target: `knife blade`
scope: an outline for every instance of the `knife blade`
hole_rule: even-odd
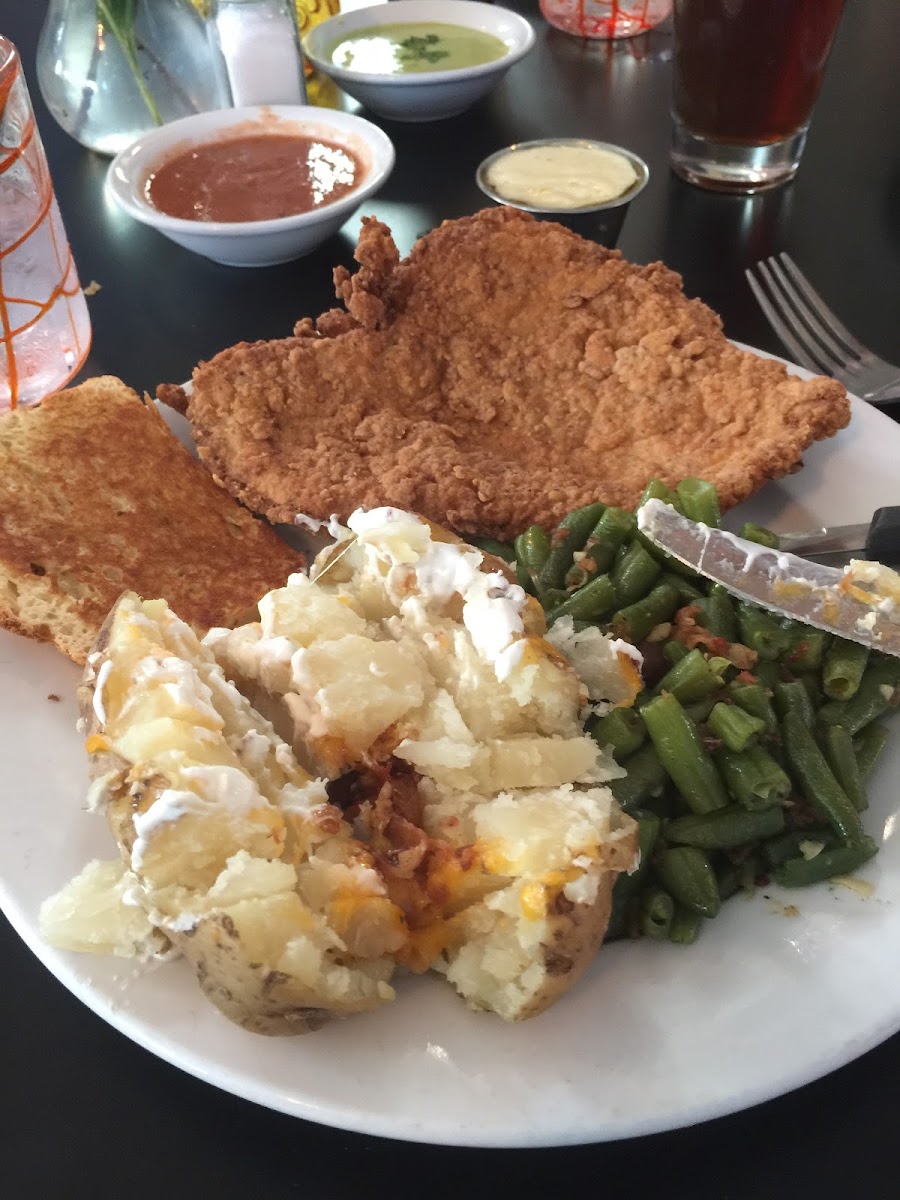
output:
[[[874,594],[869,603],[862,588],[841,586],[847,573],[779,550],[773,550],[730,533],[688,520],[667,504],[656,499],[647,501],[637,512],[638,527],[655,545],[699,573],[720,584],[741,599],[888,654],[900,657],[900,608]]]
[[[870,523],[835,526],[779,534],[781,549],[805,557],[825,558],[835,556],[863,558],[892,566],[900,564],[900,506],[888,506],[877,509]]]

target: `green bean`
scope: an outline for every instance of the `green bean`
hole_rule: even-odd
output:
[[[752,522],[747,522],[742,526],[739,537],[776,550],[780,548],[780,538],[775,532]]]
[[[737,867],[732,862],[726,862],[715,871],[717,889],[722,903],[731,898],[740,890],[739,872]]]
[[[848,709],[850,701],[829,701],[820,708],[817,713],[817,719],[821,724],[826,725],[842,723]]]
[[[683,845],[674,847],[666,847],[654,855],[653,870],[659,881],[674,899],[692,911],[710,918],[717,916],[721,903],[714,872],[707,856],[699,848]]]
[[[638,509],[650,499],[657,499],[673,507],[678,512],[683,514],[682,502],[676,492],[659,479],[651,479],[644,488],[638,503]]]
[[[609,573],[620,607],[624,607],[647,595],[661,573],[661,566],[647,551],[638,540],[634,538],[627,546],[622,556],[616,559]]]
[[[541,571],[550,551],[549,539],[546,533],[540,526],[534,525],[518,536],[514,544],[516,558],[518,582],[533,595],[538,595],[538,581]]]
[[[659,583],[647,595],[614,613],[611,621],[613,630],[617,636],[634,643],[642,641],[655,627],[668,620],[678,608],[680,602],[677,590],[668,583]]]
[[[782,719],[790,712],[796,712],[801,716],[805,724],[810,728],[815,722],[815,712],[806,687],[798,680],[785,681],[777,680],[774,687],[774,702],[776,710]]]
[[[763,853],[770,868],[774,868],[784,862],[801,854],[801,846],[808,843],[821,843],[826,850],[839,844],[835,835],[829,830],[796,830],[787,832],[766,842],[762,848]]]
[[[863,838],[863,832],[858,813],[835,777],[800,713],[794,710],[788,712],[782,723],[783,742],[795,779],[799,782],[802,793],[812,806],[825,817],[837,833],[851,846],[859,846]]]
[[[646,799],[644,803],[646,808],[665,820],[683,810],[683,803],[675,787],[667,778],[662,788]]]
[[[682,704],[687,704],[705,697],[723,686],[721,675],[714,673],[702,652],[696,648],[689,651],[667,672],[654,690],[656,694],[671,693]]]
[[[820,683],[820,672],[804,672],[797,677],[799,681],[805,689],[812,704],[814,710],[818,711],[825,704],[825,696]]]
[[[685,712],[692,722],[696,725],[705,723],[717,701],[716,695],[710,695],[699,700],[693,701],[683,706]]]
[[[600,747],[610,747],[614,758],[618,761],[627,758],[640,748],[647,736],[645,725],[638,712],[632,708],[616,708],[603,716],[594,720],[588,727],[588,731]]]
[[[756,652],[760,659],[772,661],[778,658],[789,646],[789,636],[782,626],[766,612],[742,601],[738,606],[738,619],[741,642],[752,650]]]
[[[640,897],[640,928],[643,935],[653,940],[665,940],[668,936],[675,910],[675,904],[671,895],[660,886],[650,886],[644,890]]]
[[[576,510],[566,515],[554,531],[550,539],[550,550],[542,568],[539,583],[544,588],[563,589],[566,573],[572,565],[574,552],[582,549],[605,509],[605,504],[595,503]]]
[[[699,934],[702,921],[701,915],[681,905],[676,905],[674,914],[668,932],[669,942],[680,945],[690,945],[695,942]]]
[[[544,589],[540,595],[540,600],[545,612],[549,614],[562,605],[570,598],[570,594],[560,589]],[[582,627],[596,623],[596,618],[586,619],[581,620]],[[587,602],[584,602],[583,607],[587,610],[588,606]],[[576,611],[580,611],[576,604]]]
[[[638,819],[639,863],[631,877],[638,883],[649,869],[651,859],[661,828],[661,819],[655,814],[641,811]]]
[[[691,653],[690,649],[683,643],[673,639],[664,643],[662,650],[664,656],[666,660],[671,666],[675,666],[679,662]]]
[[[611,913],[607,938],[619,936],[624,932],[628,904],[637,892],[649,869],[652,854],[657,841],[661,825],[659,817],[651,813],[641,812],[638,817],[638,838],[640,855],[637,867],[631,874],[620,873],[613,888]]]
[[[615,608],[617,601],[616,593],[608,575],[601,575],[591,581],[583,587],[572,593],[548,610],[547,616],[548,623],[552,624],[561,617],[567,615],[574,619],[594,622],[606,616]]]
[[[693,814],[680,817],[668,822],[665,832],[667,841],[708,850],[727,849],[766,839],[783,833],[785,827],[783,811],[778,806],[751,812],[736,803],[702,816]]]
[[[744,750],[766,730],[765,721],[753,716],[735,704],[719,702],[712,709],[707,719],[709,727],[713,734],[720,739],[728,749],[737,752]]]
[[[655,698],[641,710],[650,738],[667,773],[672,779],[692,812],[705,813],[725,806],[728,800],[724,785],[704,747],[697,729],[675,697],[669,694]]]
[[[703,578],[694,570],[666,552],[658,546],[643,532],[638,529],[634,540],[640,543],[651,558],[669,574],[673,574],[694,585],[699,584]]]
[[[871,838],[865,836],[861,842],[852,846],[842,846],[823,850],[811,859],[799,858],[789,859],[773,869],[773,879],[783,887],[801,887],[821,882],[839,875],[845,875],[858,869],[877,852],[877,846]]]
[[[699,614],[696,622],[717,637],[723,638],[729,642],[736,642],[738,635],[738,627],[737,616],[733,600],[725,590],[718,588],[714,585],[709,594],[698,602]]]
[[[872,773],[889,737],[889,732],[885,726],[873,723],[862,730],[853,740],[861,781],[865,784]]]
[[[763,660],[759,660],[752,669],[752,674],[757,680],[761,684],[772,694],[775,684],[782,678],[782,669],[775,661]]]
[[[894,705],[900,676],[900,659],[888,659],[873,656],[855,695],[845,702],[833,702],[820,710],[818,719],[829,724],[834,723],[842,725],[854,736]]]
[[[477,548],[488,554],[498,558],[511,564],[516,561],[516,552],[514,546],[489,537],[468,537],[469,542]]]
[[[694,605],[703,598],[703,593],[687,578],[675,573],[670,570],[666,570],[658,581],[670,584],[678,591],[681,606]]]
[[[780,805],[789,797],[792,787],[791,779],[768,751],[761,746],[753,746],[738,754],[723,747],[715,753],[714,759],[731,797],[748,810],[754,811]]]
[[[691,520],[716,528],[720,522],[720,512],[716,487],[708,482],[698,478],[686,478],[677,484],[676,491],[682,504],[684,515]]]
[[[824,656],[830,639],[824,631],[796,622],[786,622],[784,628],[790,639],[788,647],[781,656],[781,660],[798,673],[817,670],[822,666]]]
[[[836,637],[825,657],[822,669],[823,690],[830,699],[841,701],[849,700],[859,689],[869,658],[869,649],[863,645]]]
[[[822,742],[826,758],[836,779],[853,804],[858,813],[869,807],[851,736],[842,725],[827,726],[823,731]]]
[[[747,712],[763,721],[765,726],[766,732],[770,733],[774,731],[777,725],[777,718],[767,689],[760,684],[743,683],[738,679],[729,684],[729,692],[735,703]]]
[[[652,744],[647,743],[629,757],[626,776],[611,781],[609,786],[616,799],[625,810],[632,813],[652,795],[661,790],[667,779],[666,773]]]
[[[764,873],[762,860],[758,853],[751,853],[738,864],[737,871],[738,886],[741,891],[751,894],[755,891],[758,877]]]
[[[582,586],[593,578],[608,571],[620,546],[636,533],[636,522],[633,513],[610,505],[603,513],[588,537],[582,557],[577,557],[566,574],[565,585],[569,591]]]

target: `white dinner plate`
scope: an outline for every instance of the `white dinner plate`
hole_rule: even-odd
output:
[[[222,1089],[288,1114],[356,1131],[416,1141],[473,1146],[539,1146],[601,1141],[669,1129],[740,1110],[823,1075],[859,1055],[900,1029],[900,839],[895,834],[900,801],[900,728],[877,771],[864,823],[884,847],[863,873],[876,887],[868,900],[835,884],[780,895],[775,887],[729,902],[693,947],[621,942],[604,949],[580,984],[548,1013],[518,1026],[468,1011],[445,982],[435,977],[401,979],[395,1004],[304,1037],[274,1040],[243,1032],[203,1000],[186,963],[147,966],[57,951],[42,944],[37,931],[38,906],[94,857],[115,856],[103,819],[85,812],[86,758],[74,728],[77,669],[52,648],[0,633],[0,905],[27,944],[57,978],[107,1022],[163,1059]],[[851,427],[809,451],[802,472],[771,484],[734,515],[784,529],[867,520],[878,505],[899,502],[900,427],[865,403],[855,402]]]

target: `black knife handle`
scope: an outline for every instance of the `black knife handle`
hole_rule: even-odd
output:
[[[867,559],[877,561],[888,566],[900,565],[900,506],[888,506],[877,509],[874,514],[866,541],[865,554]]]

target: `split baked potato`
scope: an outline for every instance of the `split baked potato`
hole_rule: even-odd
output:
[[[410,514],[385,509],[352,515],[349,534],[318,559],[310,575],[298,575],[260,601],[260,621],[234,630],[213,630],[202,645],[164,603],[125,595],[111,614],[87,669],[81,697],[94,781],[92,803],[106,813],[123,861],[115,885],[146,917],[149,938],[164,937],[193,964],[205,994],[230,1018],[260,1033],[305,1032],[330,1017],[371,1009],[391,999],[394,970],[439,971],[472,1006],[517,1021],[544,1010],[574,983],[603,941],[616,876],[637,864],[636,826],[618,807],[605,782],[621,772],[584,732],[581,717],[588,699],[618,702],[640,683],[632,662],[600,634],[591,652],[608,695],[589,694],[563,651],[546,638],[542,612],[497,563]],[[46,914],[45,936],[62,944],[76,944],[65,893]]]
[[[137,906],[158,938],[161,934],[194,966],[202,990],[223,1012],[244,1027],[262,1033],[298,1033],[317,1028],[330,1016],[370,1010],[393,998],[391,955],[403,941],[402,914],[389,900],[368,852],[328,800],[322,784],[309,779],[288,748],[222,673],[210,653],[162,601],[143,602],[126,593],[109,615],[87,667],[79,696],[92,777],[91,806],[105,812],[122,859],[116,883],[127,915]],[[66,892],[41,914],[45,936],[63,946],[73,941],[72,923],[58,922]],[[85,879],[81,877],[69,886],[85,894]],[[98,867],[91,865],[88,878],[97,878]]]

